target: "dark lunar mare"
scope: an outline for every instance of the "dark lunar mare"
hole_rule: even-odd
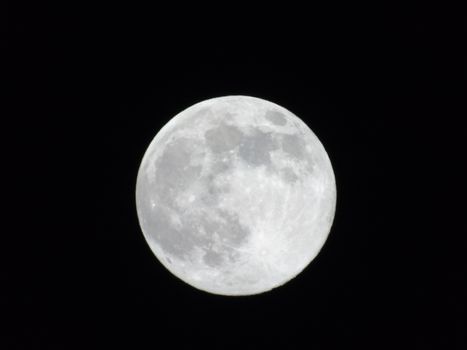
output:
[[[150,183],[147,176],[141,177],[138,187],[139,208],[141,212],[143,231],[151,236],[164,251],[182,260],[187,259],[195,247],[202,247],[206,252],[204,259],[205,263],[210,266],[216,266],[222,263],[224,258],[214,250],[214,235],[217,234],[222,243],[229,247],[237,247],[249,234],[249,229],[240,224],[237,216],[221,211],[217,208],[218,196],[222,194],[223,189],[219,189],[214,186],[212,176],[229,169],[229,165],[221,163],[217,157],[214,163],[216,173],[205,177],[201,176],[202,165],[192,166],[190,162],[193,152],[193,144],[197,140],[181,137],[171,141],[165,148],[163,153],[155,162],[155,181]],[[188,190],[195,182],[203,183],[207,191],[200,194],[205,212],[187,210],[185,212],[175,204],[175,199],[179,194]],[[229,149],[229,145],[238,144],[238,138],[233,129],[223,125],[221,149],[225,151]],[[229,259],[234,258],[233,249],[225,247],[221,250],[227,250]],[[178,225],[171,217],[176,215],[180,221]],[[214,210],[219,215],[214,219],[210,214]],[[219,134],[211,134],[211,141],[216,139]],[[219,145],[219,141],[213,142],[214,145]],[[143,188],[148,190],[142,192]]]

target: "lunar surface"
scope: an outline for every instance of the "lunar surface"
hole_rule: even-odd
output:
[[[261,293],[282,285],[296,276],[314,259],[322,247],[329,233],[335,213],[336,195],[335,179],[330,160],[323,146],[315,135],[303,121],[283,107],[262,99],[244,96],[226,96],[203,101],[188,108],[171,119],[157,134],[147,149],[139,169],[136,186],[137,213],[144,237],[157,258],[170,272],[193,287],[207,292],[224,295],[248,295]]]

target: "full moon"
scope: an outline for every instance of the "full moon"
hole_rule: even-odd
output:
[[[282,285],[294,278],[315,258],[328,237],[334,217],[336,202],[336,184],[331,162],[321,142],[304,122],[288,110],[274,103],[259,98],[244,96],[224,96],[203,101],[184,110],[174,117],[159,131],[146,150],[138,172],[136,184],[136,205],[139,222],[146,241],[161,264],[174,275],[193,287],[211,293],[225,295],[249,295],[262,293]]]

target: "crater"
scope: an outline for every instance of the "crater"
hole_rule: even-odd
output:
[[[268,110],[265,114],[265,118],[267,119],[274,124],[280,126],[284,126],[287,122],[287,121],[283,113],[273,110]]]

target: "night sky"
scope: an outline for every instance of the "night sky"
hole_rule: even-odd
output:
[[[464,152],[467,133],[461,122],[466,118],[466,21],[458,10],[412,6],[381,7],[356,5],[300,8],[285,4],[258,9],[247,4],[233,3],[210,8],[187,8],[182,2],[171,8],[123,3],[61,4],[44,6],[41,2],[33,5],[6,4],[2,16],[4,39],[0,43],[7,56],[4,125],[7,183],[6,220],[14,222],[3,230],[5,261],[2,265],[0,303],[8,327],[1,330],[0,349],[199,349],[251,348],[318,349],[465,349],[467,345],[467,285]],[[296,278],[284,286],[262,295],[234,298],[209,294],[195,289],[174,277],[158,262],[144,240],[137,220],[134,194],[137,171],[146,148],[159,129],[180,111],[203,99],[234,94],[264,98],[285,107],[304,120],[323,143],[331,159],[337,182],[337,209],[331,233],[319,256]]]

